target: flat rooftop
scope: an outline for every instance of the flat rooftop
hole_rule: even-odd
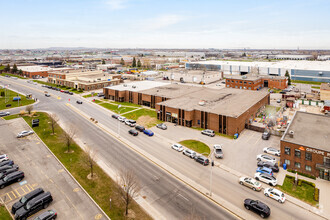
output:
[[[169,83],[167,83],[156,81],[135,81],[137,82],[126,83],[114,86],[104,87],[106,88],[121,91],[135,91],[135,92],[139,91],[146,90],[161,86],[169,85]]]
[[[166,72],[170,73],[179,74],[185,75],[183,74],[194,75],[203,75],[204,71],[205,73],[205,75],[210,75],[219,74],[220,71],[218,70],[213,71],[207,70],[208,71],[198,70],[191,70],[179,68],[180,69],[172,69]]]
[[[296,144],[305,146],[330,152],[330,117],[322,115],[310,113],[305,112],[297,111],[289,126],[286,131],[281,140]],[[295,132],[292,139],[288,133],[291,130]]]
[[[248,80],[253,81],[263,79],[276,79],[280,80],[281,79],[285,79],[285,77],[283,76],[274,76],[258,75],[260,76],[256,75],[247,74],[245,75],[232,75],[228,76],[227,74],[226,79],[231,79],[244,80]]]
[[[236,118],[245,112],[251,107],[267,96],[268,94],[267,90],[256,91],[246,90],[242,90],[230,88],[219,89],[213,89],[202,87],[196,87],[190,91],[186,93],[186,88],[181,85],[174,85],[181,88],[183,94],[179,97],[175,98],[159,103],[158,104],[174,108],[183,109],[187,111],[199,110],[216,114],[223,115]]]
[[[19,69],[26,72],[38,72],[49,71],[52,69],[48,67],[36,66],[21,66],[17,68]]]
[[[326,90],[330,91],[330,83],[322,83],[320,87],[320,90]]]
[[[180,84],[166,84],[168,85],[163,85],[152,88],[151,89],[143,90],[143,94],[152,95],[163,97],[170,98],[170,99],[180,97],[187,94],[202,90],[200,86],[189,86]]]

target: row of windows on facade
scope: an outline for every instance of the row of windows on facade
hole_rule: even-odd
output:
[[[230,88],[230,85],[227,85],[228,88]],[[251,90],[251,87],[248,87],[249,90]],[[238,86],[235,86],[235,88],[238,88]],[[240,89],[242,89],[242,86],[240,86]],[[243,89],[246,89],[246,87],[243,87]],[[258,88],[260,87],[255,87],[255,89]]]
[[[312,153],[309,152],[305,152],[305,159],[309,161],[312,161]],[[299,149],[295,149],[294,153],[295,157],[301,158],[301,151]],[[285,147],[285,154],[287,155],[291,155],[291,151],[290,147]]]
[[[60,78],[62,78],[62,76],[54,75],[49,75],[49,77]]]
[[[295,168],[301,168],[301,164],[299,162],[295,162],[294,164]],[[311,172],[312,169],[311,166],[305,165],[305,170]],[[291,165],[290,160],[285,159],[285,165],[286,163],[289,167],[290,163]]]
[[[241,83],[242,85],[243,81],[239,81],[240,85]],[[244,84],[248,84],[246,83],[248,82],[244,81]],[[234,81],[234,80],[231,80],[232,84]],[[230,82],[230,80],[227,80],[227,82]],[[250,85],[253,83],[249,82]],[[238,83],[238,81],[236,81],[234,82]],[[258,82],[259,82],[259,81],[258,80]]]

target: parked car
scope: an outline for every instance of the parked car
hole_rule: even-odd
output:
[[[7,175],[6,177],[1,180],[0,181],[0,189],[2,189],[6,186],[11,184],[15,182],[20,182],[24,177],[24,172],[21,171],[17,171]]]
[[[126,118],[122,116],[119,116],[117,119],[121,122],[125,122]]]
[[[46,97],[50,97],[51,95],[47,93],[45,95]]]
[[[38,188],[20,198],[20,200],[13,204],[11,211],[14,215],[16,211],[27,204],[28,201],[29,203],[29,201],[42,193],[44,193],[44,190],[42,188]]]
[[[255,191],[259,191],[263,188],[262,187],[261,183],[251,178],[247,177],[242,177],[240,178],[239,179],[239,183],[242,185],[244,185],[254,190]]]
[[[271,188],[266,188],[264,191],[264,195],[267,197],[269,197],[273,199],[274,199],[280,203],[284,203],[286,199],[284,193],[277,189]]]
[[[136,125],[135,128],[137,130],[141,132],[142,132],[146,129],[144,127],[140,125]]]
[[[33,220],[55,220],[57,217],[57,212],[54,210],[49,210],[41,214]]]
[[[183,154],[191,158],[195,158],[196,156],[196,152],[192,150],[187,148],[188,149],[183,150]]]
[[[281,103],[281,99],[277,99],[277,103]]]
[[[277,164],[268,163],[268,162],[259,161],[257,164],[258,167],[266,167],[272,169],[273,172],[279,172],[279,168]]]
[[[202,155],[199,155],[194,158],[196,162],[198,162],[204,165],[205,166],[209,164],[209,159]]]
[[[266,173],[272,176],[273,176],[273,174],[272,169],[265,167],[257,167],[256,172],[262,173]]]
[[[128,133],[134,136],[136,136],[140,133],[136,130],[134,129],[132,129],[128,131]]]
[[[223,154],[222,145],[216,144],[214,146],[214,154],[215,158],[223,158]]]
[[[204,129],[201,133],[205,135],[207,135],[211,137],[214,137],[215,136],[215,132],[213,130],[207,129],[205,131]]]
[[[15,220],[18,220],[25,219],[43,209],[46,209],[53,200],[53,199],[50,192],[45,192],[47,193],[43,193],[30,200],[27,204],[16,211],[15,216]]]
[[[173,149],[179,152],[182,152],[184,149],[182,145],[175,143],[177,144],[174,144],[170,147]]]
[[[166,130],[167,128],[166,124],[162,123],[161,124],[157,124],[156,127],[162,129],[162,130]]]
[[[76,103],[78,104],[82,104],[84,102],[77,100]]]
[[[145,134],[149,136],[153,136],[155,134],[150,130],[145,130],[143,131],[144,133]]]
[[[16,166],[5,170],[2,172],[0,172],[0,180],[4,178],[8,175],[12,173],[17,171],[18,169],[18,167]]]
[[[258,154],[260,155],[257,155],[257,160],[260,161],[268,162],[274,164],[276,163],[276,159],[270,156],[262,154]]]
[[[5,154],[1,155],[0,156],[0,162],[4,161],[9,160],[8,156]]]
[[[112,118],[118,119],[119,115],[118,114],[114,114],[113,113]]]
[[[251,210],[252,211],[259,215],[261,216],[259,217],[265,218],[270,216],[270,208],[265,204],[257,200],[247,199],[245,199],[244,202],[244,206],[247,210]]]
[[[10,166],[14,165],[14,161],[10,160],[5,160],[7,161],[0,162],[0,167],[6,166]]]
[[[98,95],[96,96],[101,97],[105,96],[104,93],[100,92],[102,93],[98,93]]]
[[[18,138],[24,137],[30,135],[34,133],[35,132],[31,130],[29,131],[23,131],[18,134],[17,137]]]
[[[254,178],[255,176],[255,179],[268,184],[271,186],[275,186],[277,185],[277,181],[276,178],[268,174],[264,173],[258,173],[260,172],[256,173],[255,172]]]
[[[264,153],[266,153],[274,155],[279,157],[280,155],[280,150],[270,147],[265,147],[263,150]]]
[[[6,172],[9,168],[10,169],[15,168],[17,170],[20,168],[18,166],[13,164],[14,165],[6,165],[0,166],[0,173]]]
[[[68,92],[69,95],[73,95],[73,92]]]
[[[262,133],[262,139],[264,140],[268,140],[270,137],[270,132],[266,131]]]
[[[0,112],[0,117],[2,117],[10,115],[10,112]]]
[[[134,127],[136,125],[136,121],[135,120],[127,119],[126,121],[125,119],[125,124],[131,127]]]

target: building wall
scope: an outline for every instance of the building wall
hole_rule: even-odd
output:
[[[28,78],[37,78],[38,76],[43,77],[47,77],[48,75],[48,71],[35,72],[23,71],[22,70],[23,76],[26,76]]]
[[[330,71],[324,71],[310,70],[306,70],[292,69],[291,72],[291,79],[294,80],[310,81],[323,82],[330,82]]]
[[[229,88],[245,89],[250,90],[257,90],[264,87],[264,82],[267,81],[268,81],[268,88],[274,89],[272,88],[282,89],[283,91],[283,89],[287,88],[287,79],[277,79],[265,78],[261,78],[258,80],[238,79],[227,79],[226,82],[226,87]]]
[[[262,82],[264,85],[264,81],[267,80],[268,80],[268,88],[272,88],[271,89],[275,88],[283,90],[283,89],[287,88],[288,83],[287,79],[263,79]]]

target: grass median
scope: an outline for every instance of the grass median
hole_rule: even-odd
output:
[[[205,143],[195,140],[183,140],[185,141],[180,141],[179,143],[184,146],[196,152],[204,155],[207,156],[210,154],[210,148]]]
[[[94,174],[98,177],[94,179],[88,179],[87,177],[90,172],[90,168],[86,162],[87,155],[74,141],[69,149],[74,153],[67,153],[67,147],[65,143],[65,139],[62,138],[64,132],[61,127],[57,126],[54,135],[52,135],[49,116],[47,113],[43,113],[37,112],[33,119],[39,118],[40,122],[39,127],[34,127],[33,129],[36,133],[44,142],[48,147],[62,163],[89,194],[94,200],[105,212],[112,219],[126,219],[124,215],[125,210],[125,206],[123,205],[119,196],[117,183],[112,180],[98,165],[94,165]],[[134,211],[136,219],[151,219],[138,204],[133,201],[129,208]],[[23,116],[27,123],[31,126],[31,116]],[[109,202],[110,197],[112,201],[110,210]]]
[[[8,211],[4,206],[0,204],[0,219],[3,220],[12,220],[12,218]]]
[[[118,108],[118,106],[113,104],[105,103],[104,103],[99,104],[103,107],[108,109],[116,113],[118,113],[122,114],[126,112],[128,112],[136,109],[137,108],[124,107]]]
[[[321,85],[322,82],[310,81],[295,80],[291,80],[292,83],[297,83],[306,84]]]
[[[8,109],[16,107],[28,105],[34,103],[34,100],[28,99],[23,95],[17,93],[8,89],[7,88],[5,92],[5,89],[1,88],[0,91],[0,110]],[[13,101],[13,98],[18,96],[22,99],[18,102],[19,101]],[[11,106],[9,107],[5,107],[10,104]]]

